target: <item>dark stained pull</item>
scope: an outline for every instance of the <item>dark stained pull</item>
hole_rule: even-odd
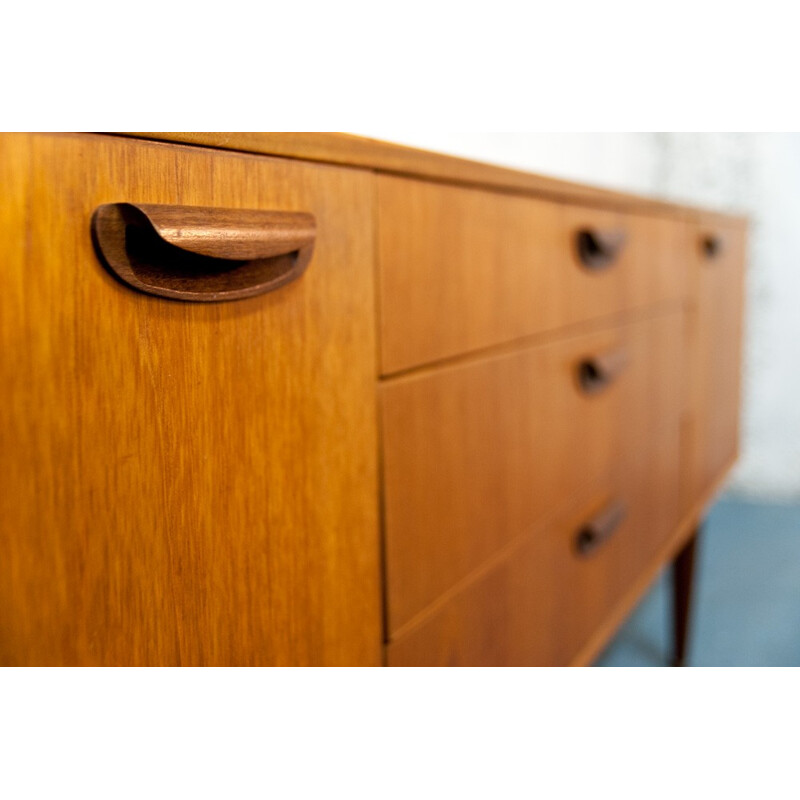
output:
[[[575,538],[575,547],[578,554],[585,557],[590,556],[617,531],[627,515],[626,506],[620,501],[616,500],[610,502],[606,507],[591,519],[586,522],[577,532]]]
[[[617,259],[623,248],[627,238],[626,232],[621,229],[584,228],[577,231],[576,236],[576,242],[579,258],[584,267],[591,270],[602,269],[612,265]]]
[[[723,236],[717,233],[707,233],[702,235],[701,240],[701,248],[706,259],[711,260],[717,259],[723,252],[725,248],[725,241]]]
[[[162,297],[199,302],[231,300],[249,297],[274,290],[298,278],[306,268],[312,255],[316,233],[315,218],[309,213],[121,203],[98,206],[92,218],[92,234],[96,249],[105,266],[123,282],[143,292]]]
[[[626,367],[629,361],[627,348],[621,347],[599,355],[586,357],[579,362],[577,370],[578,381],[581,391],[585,394],[596,394],[612,383]]]

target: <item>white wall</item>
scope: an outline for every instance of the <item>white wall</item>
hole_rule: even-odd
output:
[[[746,386],[744,424],[743,457],[735,476],[735,487],[755,494],[790,497],[800,497],[800,134],[758,134],[750,137],[753,141],[751,194],[743,208],[751,215],[752,223],[748,281],[746,345]]]
[[[766,498],[800,500],[800,264],[800,134],[666,133],[404,133],[383,131],[362,134],[373,137],[582,182],[747,214],[751,220],[745,352],[742,457],[733,476],[732,489]]]

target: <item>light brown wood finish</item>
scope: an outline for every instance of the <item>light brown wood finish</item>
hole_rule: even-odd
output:
[[[734,463],[733,459],[725,465],[713,485],[696,499],[688,510],[682,513],[679,523],[673,527],[672,532],[648,563],[628,586],[620,600],[596,628],[589,639],[570,663],[570,666],[587,666],[592,664],[659,574],[678,557],[681,550],[694,534],[699,520],[703,519],[707,508],[715,496],[721,489]]]
[[[680,417],[683,388],[682,313],[677,309],[642,321],[458,364],[388,381],[381,390],[388,619],[391,636],[514,540],[536,528],[548,516],[563,510],[582,487],[599,481],[621,459],[642,448],[650,435]],[[625,351],[627,363],[603,390],[589,393],[581,389],[578,370],[584,359]]]
[[[509,168],[345,133],[296,132],[290,133],[260,132],[144,132],[118,134],[147,139],[307,160],[367,169],[382,173],[420,178],[435,182],[475,187],[628,211],[636,210],[685,219],[712,216],[712,212],[648,197],[585,185]],[[739,217],[720,213],[717,218],[724,223]]]
[[[378,508],[385,508],[388,660],[394,664],[590,664],[655,576],[685,544],[737,452],[744,224],[739,219],[352,137],[314,134],[143,134],[193,147],[94,135],[0,136],[1,255],[7,278],[0,304],[0,391],[6,420],[0,431],[0,664],[377,664],[382,656]],[[89,221],[96,206],[120,202],[314,215],[319,239],[308,273],[271,294],[219,305],[196,305],[142,295],[117,282],[100,266],[89,239]],[[601,256],[582,266],[575,233],[590,230]],[[379,491],[376,392],[382,421],[385,494]],[[582,556],[575,543],[588,529],[596,539]],[[183,229],[178,211],[170,235]]]
[[[0,383],[4,419],[0,431],[0,663],[33,665],[377,664],[380,660],[380,630],[374,365],[372,177],[365,172],[132,141],[117,137],[35,135],[0,137],[3,291],[0,297]],[[302,278],[274,293],[228,304],[186,304],[142,295],[115,281],[99,264],[88,232],[92,213],[100,204],[120,201],[310,212],[317,218],[318,234],[313,264]]]
[[[745,237],[746,229],[740,225],[720,226],[715,219],[689,226],[690,279],[691,283],[687,347],[690,357],[689,404],[687,445],[689,449],[685,478],[684,505],[689,504],[715,481],[727,463],[737,456],[741,389],[742,333],[744,287]],[[720,247],[716,254],[709,254],[703,246],[710,235],[720,240]]]
[[[433,613],[399,635],[388,646],[389,665],[559,666],[571,662],[618,603],[677,523],[677,504],[679,488],[677,419],[673,421],[609,469],[599,482],[575,494],[569,507],[555,520],[525,536],[498,563],[446,599]],[[627,508],[626,516],[612,536],[587,558],[576,554],[574,544],[577,531],[611,501],[621,501]]]
[[[383,176],[378,178],[378,244],[382,371],[388,374],[539,333],[646,307],[655,303],[679,301],[685,292],[684,262],[679,255],[684,227],[679,221],[609,211]],[[601,269],[588,269],[580,260],[577,244],[578,233],[588,228],[624,231],[626,239],[613,263]]]

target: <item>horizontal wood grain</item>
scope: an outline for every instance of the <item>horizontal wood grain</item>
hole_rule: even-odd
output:
[[[498,565],[467,584],[431,615],[394,638],[387,647],[388,664],[394,666],[564,666],[572,662],[651,559],[676,524],[679,475],[677,419],[672,421],[640,448],[612,466],[597,483],[578,492],[560,518],[525,536]],[[574,552],[575,532],[614,502],[622,502],[628,510],[614,534],[588,558]]]
[[[549,514],[564,507],[582,486],[599,480],[623,454],[640,448],[659,427],[679,418],[683,397],[682,312],[672,311],[647,320],[459,364],[386,382],[381,391],[388,629],[391,636],[443,594],[513,540],[535,528]],[[586,394],[579,383],[579,368],[587,357],[625,347],[629,364],[601,392]]]
[[[683,298],[685,291],[685,261],[680,258],[686,230],[682,221],[612,212],[382,176],[378,178],[378,251],[382,371],[388,374],[539,333]],[[623,235],[611,264],[599,270],[586,268],[579,247],[579,235],[586,230],[611,230]]]
[[[4,416],[0,437],[0,663],[7,665],[375,665],[381,658],[372,220],[372,176],[364,172],[108,137],[67,135],[0,136],[3,291],[0,297],[0,394]],[[311,212],[318,222],[313,269],[280,291],[228,304],[186,304],[143,295],[114,280],[99,263],[90,236],[91,213],[101,204],[116,202]]]

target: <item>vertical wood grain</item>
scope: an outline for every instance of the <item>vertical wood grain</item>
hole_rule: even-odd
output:
[[[364,172],[97,136],[7,135],[0,138],[3,291],[0,295],[0,391],[5,416],[0,435],[0,661],[4,664],[181,665],[378,664],[381,649],[374,379],[372,176]],[[317,218],[318,238],[313,260],[301,280],[274,293],[233,303],[187,304],[140,295],[110,278],[95,257],[89,235],[90,216],[98,204],[124,201],[312,212]]]
[[[711,214],[693,223],[640,210],[627,212],[292,161],[99,136],[3,135],[0,139],[0,254],[5,278],[0,301],[0,481],[0,664],[161,665],[378,664],[382,656],[377,463],[375,297],[381,307],[379,372],[390,374],[458,355],[462,361],[389,379],[379,388],[384,436],[390,664],[562,664],[593,651],[627,593],[650,573],[684,512],[714,487],[738,449],[744,227]],[[89,221],[96,205],[121,201],[311,212],[317,219],[318,238],[313,261],[301,280],[270,295],[204,307],[145,296],[120,284],[101,267],[90,244]],[[618,382],[595,397],[579,397],[571,384],[576,357],[624,344],[637,356]],[[629,238],[617,264],[593,275],[576,263],[573,234],[584,225],[626,229]],[[577,525],[622,493],[632,508],[620,531],[584,562],[569,550]],[[697,244],[707,232],[720,232],[726,247],[712,264]],[[521,339],[545,333],[537,345]]]

